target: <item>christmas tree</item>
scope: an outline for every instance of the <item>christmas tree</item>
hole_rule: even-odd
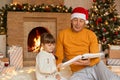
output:
[[[93,4],[91,8],[89,10],[89,21],[88,28],[96,33],[97,36],[100,44],[102,44],[102,49],[103,51],[108,48],[110,47],[107,45],[114,45],[119,44],[116,41],[120,40],[120,18],[119,13],[118,15],[116,8],[115,10],[116,5],[115,4],[115,0],[93,0]]]

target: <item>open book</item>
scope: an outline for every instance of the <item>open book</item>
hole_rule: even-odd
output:
[[[87,54],[79,55],[77,56],[68,61],[63,63],[61,66],[62,67],[64,67],[70,65],[74,62],[80,59],[95,58],[99,57],[104,56],[104,53],[85,53]]]

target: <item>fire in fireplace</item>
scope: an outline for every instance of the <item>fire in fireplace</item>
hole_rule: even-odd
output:
[[[40,35],[45,32],[49,32],[46,28],[42,27],[37,27],[33,29],[32,29],[28,36],[28,42],[27,40],[28,44],[28,52],[39,52],[40,50],[40,37],[41,39]]]

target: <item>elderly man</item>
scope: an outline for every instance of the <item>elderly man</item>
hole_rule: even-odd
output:
[[[58,36],[57,40],[56,51],[56,56],[58,57],[57,64],[62,63],[62,62],[65,57],[68,61],[69,60],[73,58],[78,55],[82,55],[86,53],[90,53],[97,54],[99,52],[98,41],[96,36],[94,32],[85,28],[87,23],[88,23],[88,10],[82,7],[75,7],[77,8],[73,9],[71,16],[71,27],[67,29],[61,31]],[[69,80],[120,80],[120,77],[110,71],[106,66],[100,59],[101,58],[87,58],[89,59],[81,60],[81,59],[75,62],[71,65],[70,66],[73,73],[73,74]]]

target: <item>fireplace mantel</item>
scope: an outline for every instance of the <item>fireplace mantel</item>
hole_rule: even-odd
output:
[[[45,12],[8,12],[7,19],[7,42],[8,46],[10,46],[14,45],[23,47],[23,54],[24,58],[23,56],[24,64],[25,66],[32,65],[30,61],[35,61],[36,54],[34,53],[28,53],[27,50],[27,40],[29,32],[34,28],[40,26],[42,26],[48,29],[51,33],[56,38],[60,30],[64,29],[68,27],[70,27],[71,23],[70,25],[70,13],[61,13]]]

